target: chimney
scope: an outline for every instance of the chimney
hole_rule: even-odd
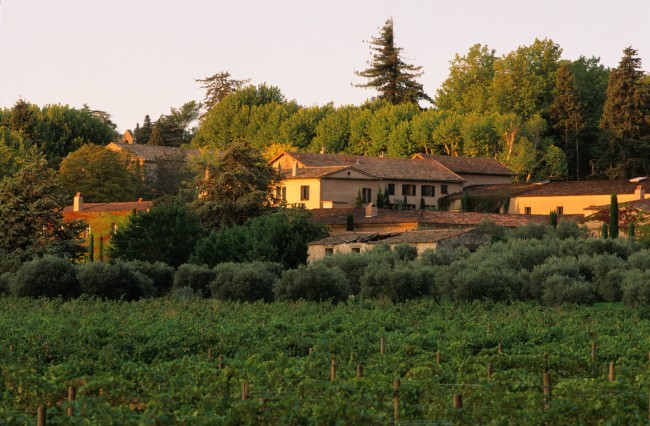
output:
[[[75,212],[82,211],[83,209],[84,199],[80,192],[77,192],[74,198],[73,205],[73,211]]]
[[[371,202],[366,206],[365,217],[375,217],[378,215],[378,211],[377,208],[374,203]]]
[[[293,165],[292,168],[292,176],[295,177],[297,175],[299,168],[297,160]]]
[[[635,189],[635,198],[639,200],[643,200],[645,197],[645,191],[642,185],[638,185]]]

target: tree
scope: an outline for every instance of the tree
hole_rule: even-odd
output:
[[[164,201],[153,206],[150,211],[141,212],[137,215],[131,215],[127,223],[119,228],[112,238],[109,255],[112,259],[131,260],[138,260],[150,262],[160,261],[172,266],[177,267],[187,261],[195,246],[197,240],[202,232],[198,217],[186,206],[177,201]]]
[[[144,118],[142,127],[139,126],[139,122],[136,126],[136,129],[134,130],[134,134],[136,141],[136,143],[141,144],[147,144],[150,138],[153,129],[153,125],[151,121],[150,117],[147,113]]]
[[[379,37],[373,37],[369,43],[373,52],[372,60],[368,62],[369,68],[363,71],[355,71],[355,75],[369,79],[366,84],[357,84],[356,87],[376,89],[380,94],[378,98],[383,99],[393,104],[408,103],[416,103],[421,100],[433,101],[424,91],[422,85],[415,80],[422,75],[421,67],[408,64],[404,61],[401,55],[402,48],[396,47],[395,42],[393,21],[391,17],[386,22],[380,33]]]
[[[47,167],[45,156],[36,149],[31,149],[23,167],[16,173],[3,179],[0,184],[0,272],[15,268],[21,263],[34,257],[49,254],[74,260],[80,259],[84,253],[79,235],[85,226],[79,221],[64,222],[61,212],[67,201],[57,192],[55,172]]]
[[[603,115],[599,126],[605,131],[609,149],[606,158],[609,162],[610,169],[608,173],[610,178],[627,177],[634,174],[645,174],[648,169],[648,152],[647,145],[650,141],[650,87],[643,83],[644,73],[641,69],[641,60],[637,55],[637,51],[631,47],[624,49],[624,55],[617,68],[612,70],[610,74],[607,89],[607,96],[603,109]]]
[[[610,238],[614,239],[618,238],[619,232],[619,216],[617,196],[616,194],[612,194],[611,198],[610,209]]]
[[[202,104],[207,112],[215,105],[223,100],[227,96],[232,93],[237,91],[250,82],[250,78],[241,80],[233,79],[228,71],[223,72],[223,71],[202,79],[195,79],[196,82],[201,83],[201,88],[206,89],[206,93]]]
[[[575,86],[574,79],[570,66],[565,63],[560,66],[557,75],[553,102],[550,107],[550,115],[555,129],[561,132],[564,140],[564,151],[568,160],[572,159],[575,163],[575,178],[579,179],[580,174],[579,169],[580,160],[579,153],[579,133],[584,127],[584,121]],[[570,155],[570,151],[569,144],[570,140],[575,141],[575,148],[574,155]],[[569,177],[567,173],[567,181]]]
[[[471,47],[467,55],[461,57],[457,54],[450,64],[449,76],[437,91],[434,102],[438,110],[465,114],[472,112],[479,113],[484,113],[488,111],[489,101],[491,93],[490,88],[494,74],[495,50],[477,44]]]
[[[195,165],[198,169],[196,184],[198,192],[198,197],[193,204],[203,224],[209,228],[216,229],[223,225],[241,224],[249,218],[261,215],[267,211],[274,202],[272,192],[278,177],[275,170],[266,165],[260,153],[252,148],[245,142],[232,142],[228,147],[217,153],[209,153],[195,160]]]
[[[148,145],[160,146],[164,145],[163,134],[161,126],[160,119],[154,124],[149,138],[147,142]]]
[[[138,191],[138,176],[128,168],[128,159],[123,157],[117,152],[110,150],[103,146],[88,144],[71,153],[62,161],[59,171],[58,180],[62,194],[69,198],[76,192],[81,192],[87,202],[105,202],[128,201],[134,200]]]

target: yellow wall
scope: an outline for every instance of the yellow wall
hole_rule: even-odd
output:
[[[286,203],[289,207],[295,204],[304,204],[305,208],[312,209],[321,208],[321,182],[317,179],[290,179],[282,181],[282,186],[286,186]],[[309,186],[309,200],[301,200],[301,186]]]
[[[555,210],[560,206],[563,207],[563,214],[587,214],[591,212],[584,210],[590,206],[608,205],[611,201],[611,195],[584,195],[580,196],[560,196],[538,197],[511,197],[508,213],[515,214],[525,214],[525,207],[531,207],[530,214],[541,214],[546,215]],[[634,194],[619,194],[617,197],[619,203],[633,201],[639,197]]]

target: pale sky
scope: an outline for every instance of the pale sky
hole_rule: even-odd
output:
[[[501,55],[539,39],[549,38],[562,47],[564,59],[577,59],[580,55],[600,57],[603,66],[616,67],[627,45],[637,49],[647,72],[650,68],[650,0],[535,0],[448,1],[321,0],[0,0],[0,107],[11,107],[20,98],[40,106],[57,103],[80,107],[84,104],[111,114],[120,131],[132,128],[148,114],[153,120],[188,101],[202,99],[204,90],[193,80],[228,70],[235,79],[251,78],[253,84],[277,85],[288,99],[295,99],[300,105],[359,104],[376,94],[372,91],[351,86],[365,81],[353,75],[355,70],[363,70],[370,57],[369,45],[363,42],[378,34],[386,19],[393,16],[397,45],[403,48],[407,62],[422,66],[425,73],[420,80],[431,97],[448,75],[449,63],[456,53],[463,55],[476,43],[487,45]]]

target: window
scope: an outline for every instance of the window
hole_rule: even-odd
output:
[[[360,251],[360,247],[353,247],[351,250],[351,251],[356,253],[360,253],[361,249]]]
[[[448,186],[446,185],[441,185],[441,194],[445,195],[448,194]]]
[[[281,201],[286,201],[286,187],[276,187],[276,198]]]
[[[556,210],[557,215],[563,215],[563,206],[558,206]]]
[[[424,197],[434,197],[435,195],[435,186],[431,185],[422,185],[421,190],[421,195]]]
[[[300,189],[300,200],[302,201],[309,200],[309,186],[307,185],[305,186],[301,186]]]
[[[415,196],[416,194],[416,186],[411,184],[403,184],[402,187],[402,195],[405,196]]]
[[[325,248],[325,254],[326,256],[330,256],[334,254],[334,249],[330,247],[331,248]]]
[[[387,194],[390,195],[395,195],[395,185],[396,184],[390,183],[388,184],[387,185]]]
[[[371,188],[362,188],[362,197],[363,203],[368,203],[372,202]]]
[[[527,215],[531,215],[532,209],[531,211],[531,207],[524,207],[524,214]]]

